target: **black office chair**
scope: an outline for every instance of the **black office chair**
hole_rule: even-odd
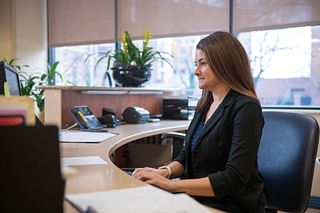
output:
[[[319,126],[315,118],[305,114],[285,112],[268,111],[263,113],[265,122],[258,155],[258,159],[259,169],[263,176],[273,200],[266,205],[267,212],[275,212],[279,211],[288,212],[304,212],[307,208],[310,196],[318,144],[319,138]]]
[[[265,121],[261,142],[258,154],[259,169],[263,176],[272,198],[271,202],[267,203],[266,208],[266,213],[271,213],[279,211],[288,212],[304,212],[307,208],[310,196],[319,138],[319,126],[315,118],[309,115],[297,113],[269,111],[263,113]],[[182,148],[181,143],[183,137],[181,133],[170,132],[162,135],[162,139],[170,137],[173,139],[173,144],[175,152],[179,152]]]

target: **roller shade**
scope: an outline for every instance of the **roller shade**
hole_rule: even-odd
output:
[[[48,14],[48,39],[49,47],[67,46],[87,44],[94,44],[110,42],[114,42],[115,32],[115,7],[114,0],[47,0]]]
[[[223,30],[228,31],[229,25],[229,1],[227,0],[176,0],[118,0],[118,36],[122,35],[124,31],[128,31],[134,39],[142,38],[143,32],[147,29],[151,30],[153,38],[181,36],[207,34],[217,30]]]
[[[320,0],[234,0],[234,12],[233,25],[234,27],[233,32],[244,32],[261,30],[274,29],[278,29],[292,27],[307,26],[320,25]]]
[[[115,0],[48,0],[48,25],[49,47],[68,46],[86,44],[94,44],[114,42],[116,28],[119,42],[121,40],[120,36],[126,31],[130,33],[133,39],[142,39],[143,34],[146,29],[151,30],[152,38],[157,38],[181,36],[207,34],[217,30],[221,30],[228,31],[229,25],[229,0],[117,0],[117,26],[115,26]],[[261,30],[312,25],[320,25],[320,0],[233,0],[233,33]]]
[[[229,20],[229,1],[223,0],[208,1],[180,0],[117,0],[118,8],[118,40],[121,40],[121,35],[126,31],[130,32],[133,39],[141,39],[145,30],[147,29],[151,30],[152,37],[155,38],[203,34],[210,33],[216,30],[228,30]],[[115,30],[115,5],[114,0],[48,0],[49,47],[68,46],[86,44],[93,44],[109,42],[114,42]]]

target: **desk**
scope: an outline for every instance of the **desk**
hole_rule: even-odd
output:
[[[159,122],[143,124],[129,124],[108,129],[110,133],[118,133],[118,135],[98,144],[78,143],[60,143],[61,157],[73,157],[94,156],[98,156],[107,162],[107,164],[101,165],[80,166],[76,166],[77,174],[67,179],[66,184],[65,194],[89,193],[109,190],[136,187],[145,185],[146,184],[128,175],[111,162],[110,156],[117,148],[130,142],[138,139],[158,134],[161,134],[168,131],[179,131],[186,130],[189,124],[189,121],[170,121],[163,120]],[[70,213],[77,212],[69,203],[65,202],[64,208],[66,213]],[[223,212],[216,210],[211,210],[214,212]]]

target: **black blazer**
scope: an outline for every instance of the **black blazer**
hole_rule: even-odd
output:
[[[185,178],[194,178],[209,177],[210,182],[215,193],[215,197],[195,197],[200,203],[230,212],[256,212],[259,205],[263,205],[266,201],[264,194],[264,182],[262,177],[258,170],[257,157],[264,121],[260,104],[254,99],[239,93],[233,90],[230,90],[220,105],[205,125],[197,140],[194,152],[191,152],[191,141],[195,131],[206,110],[195,113],[194,117],[189,126],[185,140],[185,146],[181,153],[175,160],[180,162],[185,167]]]

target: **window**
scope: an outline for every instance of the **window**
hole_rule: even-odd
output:
[[[95,65],[96,61],[94,57],[87,57],[91,53],[106,52],[106,51],[114,49],[115,44],[101,44],[99,45],[90,45],[70,46],[60,47],[54,48],[54,55],[55,61],[60,61],[59,67],[59,71],[63,74],[64,78],[64,82],[61,83],[61,85],[68,83],[78,86],[106,86],[102,83],[103,81],[105,72],[105,68],[100,65],[96,70]]]
[[[320,106],[320,72],[319,68],[320,58],[320,26],[307,26],[305,27],[288,28],[275,30],[270,30],[241,33],[237,36],[245,47],[251,61],[252,71],[257,93],[261,101],[262,105],[273,105],[310,106]]]
[[[275,30],[268,30],[240,33],[236,35],[244,46],[251,61],[253,77],[258,95],[261,101],[262,105],[275,106],[320,106],[320,72],[319,68],[320,60],[320,26],[309,26],[305,27],[289,28]],[[202,93],[197,87],[197,80],[194,75],[194,57],[195,47],[197,43],[204,35],[194,36],[152,39],[149,44],[160,51],[170,52],[175,55],[172,61],[174,67],[174,71],[169,65],[158,62],[153,64],[153,68],[152,79],[144,86],[155,88],[181,88],[183,94],[191,96],[198,96]],[[102,44],[98,45],[90,45],[63,47],[55,48],[55,56],[57,61],[61,61],[60,69],[62,70],[65,80],[79,86],[109,86],[104,83],[105,66],[107,62],[102,63],[95,71],[94,69],[96,61],[92,56],[85,62],[88,54],[96,52],[103,52],[114,49],[114,44]],[[134,41],[138,46],[143,41]]]

